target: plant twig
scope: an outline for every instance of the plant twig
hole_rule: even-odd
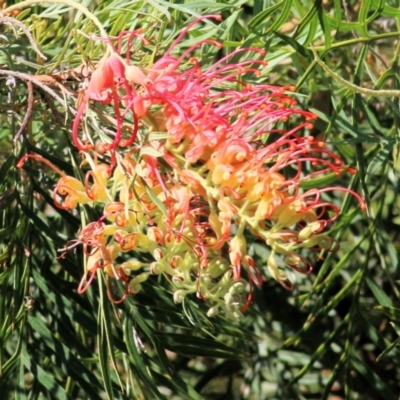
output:
[[[9,76],[15,77],[24,81],[29,81],[36,85],[52,96],[54,98],[74,115],[77,113],[73,108],[69,106],[65,99],[61,98],[57,93],[41,81],[35,78],[35,76],[15,71],[4,70],[0,69],[0,75]]]
[[[353,84],[347,81],[330,69],[319,57],[314,47],[310,46],[311,50],[313,53],[315,60],[320,67],[330,76],[337,81],[342,84],[349,89],[357,93],[363,94],[368,96],[385,97],[400,97],[400,90],[374,90],[361,87]]]
[[[41,52],[32,35],[26,26],[20,21],[14,18],[7,16],[4,15],[0,16],[0,24],[4,24],[14,26],[19,28],[24,32],[28,39],[33,49],[42,59],[47,60],[47,57]]]
[[[16,143],[27,125],[32,114],[33,108],[34,97],[33,92],[33,85],[31,81],[27,80],[26,82],[28,91],[28,100],[27,109],[24,117],[20,127],[13,140],[14,144]]]

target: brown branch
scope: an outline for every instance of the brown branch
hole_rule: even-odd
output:
[[[55,99],[75,116],[76,112],[72,107],[68,105],[67,101],[58,95],[54,90],[50,88],[44,83],[40,79],[36,79],[36,77],[28,74],[15,71],[4,70],[0,69],[0,75],[11,76],[24,81],[29,81],[39,87],[46,92]],[[71,92],[61,84],[57,81],[57,86],[61,87],[61,89],[64,93],[72,96],[74,94]]]
[[[1,16],[0,19],[0,23],[20,28],[25,34],[27,37],[33,49],[42,59],[47,60],[47,57],[41,52],[32,35],[26,26],[20,21],[14,18],[7,16]]]
[[[24,117],[20,127],[13,140],[14,144],[16,143],[27,125],[31,116],[32,116],[34,98],[33,91],[33,86],[31,81],[26,81],[28,92],[28,106]]]

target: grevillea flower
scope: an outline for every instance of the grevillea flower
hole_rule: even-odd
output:
[[[165,274],[174,288],[174,300],[178,303],[191,293],[210,304],[209,316],[221,311],[236,318],[249,306],[254,285],[260,286],[269,274],[287,289],[294,287],[284,271],[289,268],[308,275],[313,269],[303,250],[329,252],[338,251],[338,242],[323,232],[340,214],[340,208],[327,193],[347,192],[353,195],[364,210],[366,204],[357,193],[342,187],[302,190],[302,184],[313,177],[333,173],[338,176],[345,172],[356,173],[353,169],[342,165],[341,161],[324,143],[301,133],[311,128],[315,115],[296,107],[296,101],[286,93],[294,87],[278,87],[259,82],[265,62],[264,51],[256,48],[239,49],[208,66],[194,56],[196,49],[204,45],[220,48],[222,44],[210,39],[204,40],[176,55],[178,46],[189,29],[203,19],[221,20],[214,15],[196,19],[184,29],[171,46],[154,64],[140,67],[130,63],[130,48],[133,38],[139,37],[144,45],[148,44],[139,31],[121,33],[115,54],[105,56],[92,74],[88,89],[73,126],[74,142],[86,155],[90,168],[83,183],[58,171],[62,175],[55,190],[58,205],[64,208],[73,208],[81,204],[102,206],[103,217],[83,228],[73,246],[83,244],[87,260],[87,270],[78,290],[84,292],[99,269],[103,270],[108,278],[120,280],[125,287],[121,300],[114,300],[110,290],[109,295],[113,301],[122,301],[129,293],[136,294],[151,275]],[[78,140],[78,129],[89,99],[114,106],[115,134],[110,143],[102,143],[103,150],[112,152],[109,164],[92,162],[88,152],[93,147]],[[256,241],[264,243],[269,252],[265,265],[257,265],[249,248],[249,242]],[[123,138],[123,124],[129,112],[134,123],[130,138]],[[121,42],[127,37],[128,43],[125,59],[121,53]],[[140,144],[136,140],[138,132],[150,138]]]

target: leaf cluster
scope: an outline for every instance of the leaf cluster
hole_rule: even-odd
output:
[[[198,15],[222,14],[224,20],[219,24],[209,22],[197,25],[181,44],[182,50],[202,38],[215,37],[224,44],[220,53],[206,46],[197,50],[202,59],[210,63],[240,47],[259,47],[267,50],[268,65],[260,78],[271,84],[295,85],[299,107],[313,110],[319,117],[311,134],[326,141],[359,174],[351,176],[312,178],[303,187],[345,186],[362,193],[368,204],[367,212],[360,211],[350,196],[333,195],[330,200],[342,205],[342,213],[330,232],[342,246],[337,254],[319,254],[313,259],[314,271],[309,277],[296,276],[296,289],[291,293],[269,280],[257,291],[244,320],[237,324],[223,318],[206,318],[202,302],[194,297],[177,306],[161,277],[147,282],[140,294],[119,305],[110,305],[105,292],[105,279],[101,273],[88,292],[78,296],[76,289],[84,269],[82,250],[78,247],[61,258],[59,249],[76,236],[81,222],[95,217],[96,210],[81,209],[78,214],[54,208],[51,194],[58,177],[44,165],[32,162],[22,170],[15,168],[18,159],[29,151],[41,155],[69,174],[80,177],[80,157],[71,143],[70,132],[82,88],[87,84],[82,65],[94,66],[102,58],[104,47],[94,23],[66,5],[37,2],[0,18],[0,392],[8,399],[241,399],[327,399],[331,398],[397,399],[400,375],[399,338],[399,262],[400,241],[399,134],[400,124],[399,97],[383,95],[384,91],[399,90],[400,14],[398,0],[331,1],[267,0],[174,1],[154,0],[100,0],[88,7],[111,37],[122,31],[141,28],[153,42],[145,49],[138,46],[132,57],[139,64],[152,63],[168,46],[186,24]],[[256,241],[250,248],[258,266],[264,265],[268,254],[264,244]],[[87,123],[98,130],[104,106],[94,105]],[[368,94],[354,87],[377,92]],[[123,289],[115,284],[116,295]]]

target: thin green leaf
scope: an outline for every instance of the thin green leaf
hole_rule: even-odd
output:
[[[399,322],[400,322],[400,309],[394,307],[384,306],[377,306],[373,307],[373,310],[378,311],[383,313],[387,316],[392,320]]]

